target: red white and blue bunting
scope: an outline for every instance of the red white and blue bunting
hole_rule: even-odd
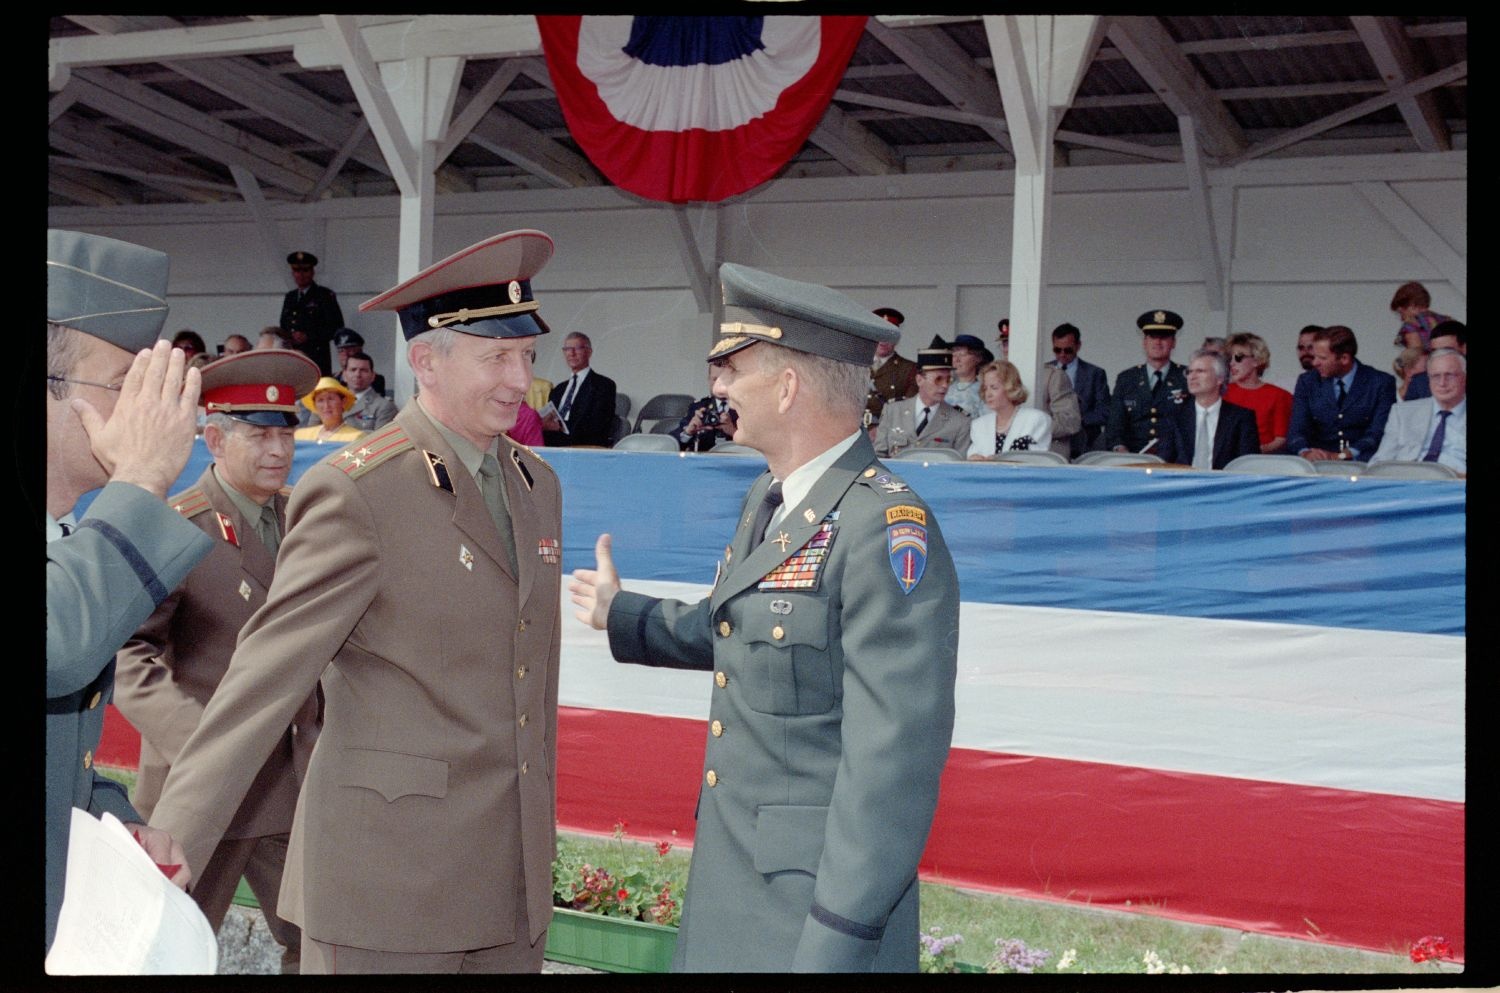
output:
[[[549,71],[571,134],[596,167],[619,187],[647,199],[674,203],[719,201],[746,191],[772,178],[800,148],[825,112],[865,27],[865,16],[544,16],[536,16]]]

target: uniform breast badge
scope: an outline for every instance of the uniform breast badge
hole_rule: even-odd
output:
[[[892,506],[886,510],[889,560],[903,594],[909,595],[924,575],[928,548],[925,510],[920,507],[906,505]]]
[[[238,589],[238,593],[244,600],[249,601],[252,593],[252,588],[249,586],[248,582],[242,579]]]
[[[538,553],[543,562],[549,564],[560,564],[560,543],[558,539],[552,538],[540,538],[538,542]]]
[[[471,551],[465,546],[461,544],[458,557],[460,562],[467,570],[472,571],[473,567],[474,557]]]
[[[763,578],[758,585],[758,590],[801,589],[815,589],[818,584],[820,572],[826,561],[837,530],[837,524],[832,521],[824,521],[806,544]]]

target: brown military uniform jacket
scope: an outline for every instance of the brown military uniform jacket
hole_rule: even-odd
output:
[[[1052,440],[1049,446],[1050,450],[1064,456],[1069,457],[1073,436],[1082,430],[1083,422],[1079,399],[1064,371],[1054,366],[1043,365],[1040,370],[1039,396],[1037,406],[1052,419]]]
[[[500,455],[519,565],[514,570],[478,487],[419,404],[411,403],[388,428],[361,438],[304,473],[288,505],[288,528],[266,604],[246,626],[227,675],[173,769],[152,821],[182,841],[190,864],[211,852],[251,777],[244,756],[267,751],[321,675],[326,701],[325,722],[297,807],[280,899],[280,914],[318,941],[392,952],[458,951],[540,938],[550,922],[555,826],[555,770],[559,643],[561,492],[555,473],[531,451],[502,437]],[[525,919],[517,919],[517,894],[524,884]]]
[[[917,392],[916,377],[918,370],[917,364],[893,352],[887,361],[872,375],[870,391],[867,402],[867,411],[873,419],[878,420],[886,403],[912,396]]]
[[[210,553],[154,612],[116,656],[115,704],[142,736],[141,761],[134,802],[141,815],[149,820],[172,764],[198,724],[209,701],[228,668],[240,630],[265,600],[276,563],[268,549],[208,468],[192,488],[169,499],[171,506],[216,541]],[[306,695],[260,769],[223,835],[230,840],[284,834],[290,830],[300,782],[299,773],[306,770],[318,734],[318,704],[315,692]],[[287,496],[276,495],[272,504],[284,527]],[[198,871],[206,862],[189,863]]]

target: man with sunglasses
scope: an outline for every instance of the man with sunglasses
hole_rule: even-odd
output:
[[[283,337],[291,348],[302,352],[318,363],[322,377],[333,375],[330,347],[333,337],[345,324],[334,291],[316,283],[314,277],[318,258],[310,252],[296,251],[287,256],[295,288],[285,295],[279,322]]]
[[[1070,323],[1062,323],[1052,331],[1052,350],[1055,358],[1045,364],[1062,370],[1069,380],[1078,399],[1083,421],[1083,430],[1072,436],[1069,457],[1076,458],[1085,451],[1100,447],[1099,442],[1109,415],[1110,397],[1107,374],[1103,369],[1078,357],[1081,335],[1079,329]]]

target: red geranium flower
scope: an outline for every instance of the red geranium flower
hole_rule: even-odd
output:
[[[1451,945],[1445,937],[1430,935],[1422,938],[1413,944],[1410,953],[1411,960],[1418,963],[1434,959],[1450,959],[1454,956]]]
[[[663,856],[667,855],[671,848],[671,842],[661,841],[656,844],[656,849],[658,856]]]
[[[628,889],[622,888],[617,891],[616,896],[617,901],[624,902],[629,896]]]

